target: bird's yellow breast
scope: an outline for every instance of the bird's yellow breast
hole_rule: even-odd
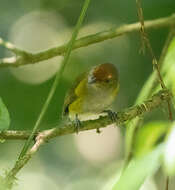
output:
[[[75,89],[75,95],[78,97],[84,96],[86,94],[87,90],[87,85],[86,87],[87,82],[87,78],[86,78],[82,80]]]

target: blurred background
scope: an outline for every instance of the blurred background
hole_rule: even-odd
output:
[[[36,155],[32,159],[21,171],[18,176],[18,185],[15,190],[45,190],[49,189],[56,190],[62,189],[67,190],[82,189],[89,190],[108,189],[116,178],[120,171],[123,162],[124,134],[123,126],[116,128],[112,126],[102,129],[102,133],[98,134],[94,131],[81,132],[77,135],[69,135],[57,138],[44,145]],[[90,67],[97,64],[108,62],[115,64],[119,70],[120,76],[120,91],[113,108],[116,111],[131,106],[134,102],[144,82],[152,71],[152,66],[150,58],[147,54],[144,56],[139,54],[140,44],[140,40],[139,33],[132,33],[73,51],[69,62],[65,70],[64,74],[41,126],[42,130],[54,127],[59,124],[65,94],[74,79],[81,73],[85,71]],[[69,40],[74,26],[78,17],[82,6],[83,0],[78,0],[74,1],[70,0],[32,0],[28,1],[18,0],[13,1],[7,0],[0,0],[0,37],[13,43],[18,47],[31,52],[36,52],[60,45]],[[31,130],[51,87],[55,74],[59,68],[62,57],[59,56],[37,64],[24,66],[17,68],[8,68],[0,69],[0,94],[9,111],[11,118],[11,124],[10,129],[19,130]],[[86,18],[80,32],[79,37],[84,36],[115,27],[130,23],[137,22],[137,13],[135,1],[125,0],[112,0],[108,1],[102,0],[100,1],[92,1],[88,10]],[[174,0],[161,0],[157,1],[147,0],[143,0],[143,5],[145,20],[167,16],[173,14],[175,9],[175,4]],[[12,167],[22,147],[24,142],[20,141],[7,141],[0,145],[1,152],[0,167],[2,173],[8,168]],[[163,28],[149,31],[151,43],[157,57],[159,56],[168,32],[168,28]],[[156,180],[150,179],[145,183],[142,189],[156,190],[164,183],[162,174]],[[151,120],[151,117],[166,118],[166,113],[155,113],[146,117]],[[0,59],[11,55],[4,48],[0,47]]]

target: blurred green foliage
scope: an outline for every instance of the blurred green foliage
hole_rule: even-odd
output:
[[[156,121],[154,121],[150,123],[146,123],[146,124],[141,126],[138,130],[135,136],[134,140],[134,144],[133,148],[134,154],[136,157],[145,155],[146,154],[152,150],[158,143],[162,142],[165,137],[168,130],[170,124],[166,122]]]
[[[148,176],[152,176],[159,167],[160,165],[161,156],[163,149],[163,148],[160,144],[157,148],[145,156],[141,158],[132,160],[129,164],[128,166],[122,174],[121,176],[115,185],[114,184],[113,190],[124,190],[126,189],[139,190],[141,186],[145,181]]]
[[[7,130],[9,128],[10,122],[10,117],[8,111],[1,98],[0,99],[0,131]]]
[[[174,149],[175,137],[175,127],[173,122],[172,124],[171,129],[166,139],[165,144],[165,148],[163,158],[164,164],[164,168],[167,173],[167,175],[172,176],[174,176],[175,174],[175,153]]]
[[[85,71],[93,65],[105,62],[110,62],[116,64],[120,73],[120,92],[114,105],[114,110],[118,111],[133,104],[142,86],[152,71],[151,59],[147,54],[144,56],[139,53],[141,43],[139,33],[133,33],[87,47],[73,51],[72,55],[63,77],[49,107],[44,119],[41,129],[51,128],[59,124],[61,117],[62,107],[65,94],[74,79],[81,73]],[[77,136],[70,135],[65,137],[61,137],[50,142],[42,149],[29,165],[27,172],[21,171],[21,176],[18,182],[21,183],[24,178],[24,186],[16,188],[26,189],[33,179],[28,176],[28,173],[37,173],[37,177],[41,176],[39,182],[33,183],[32,189],[48,189],[48,184],[54,184],[52,189],[95,189],[101,189],[107,181],[112,176],[121,169],[121,160],[123,160],[123,152],[114,156],[112,161],[110,160],[96,164],[83,157],[74,140]],[[46,98],[53,81],[53,77],[40,84],[29,84],[19,80],[14,75],[7,67],[6,69],[0,69],[0,96],[7,107],[11,118],[11,122],[10,129],[25,130],[30,130],[36,119]],[[11,40],[10,34],[14,24],[22,17],[34,11],[44,12],[45,11],[53,13],[59,26],[60,22],[64,22],[70,34],[73,28],[79,15],[83,0],[79,0],[73,1],[69,0],[41,0],[37,1],[33,0],[29,1],[17,0],[13,1],[7,0],[1,0],[0,13],[0,21],[1,25],[0,32],[1,37],[6,40]],[[102,0],[100,1],[92,1],[86,19],[82,28],[82,35],[86,35],[117,26],[138,21],[135,1],[118,1],[114,0],[108,1]],[[139,154],[143,154],[152,149],[157,141],[166,131],[166,125],[159,123],[147,124],[143,129],[139,129],[136,139],[135,150]],[[160,152],[156,150],[150,153],[150,155],[139,162],[139,169],[137,166],[137,161],[131,169],[127,170],[122,185],[127,183],[128,176],[136,176],[128,181],[128,185],[132,184],[137,187],[143,180],[147,172],[153,173],[157,167],[157,161]],[[147,0],[143,0],[143,6],[145,19],[152,19],[170,15],[174,13],[175,7],[174,0],[161,0],[157,1]],[[13,141],[1,145],[1,157],[0,161],[4,168],[10,167],[23,143],[21,142],[17,143]],[[165,60],[166,66],[162,68],[166,83],[174,90],[174,80],[175,72],[174,68],[175,52],[174,46],[175,42],[174,40],[169,48],[169,52]],[[168,28],[153,30],[149,30],[149,35],[151,43],[157,57],[159,57],[168,32]],[[161,120],[167,116],[159,110],[147,115],[146,120]],[[0,58],[6,57],[9,53],[4,48],[0,47]],[[45,18],[44,22],[49,26],[53,20]],[[145,172],[143,168],[150,163],[152,163]],[[64,36],[60,36],[61,30],[58,33],[58,39]],[[123,146],[122,142],[118,142],[122,148]],[[137,184],[132,183],[137,179]],[[41,69],[39,76],[43,74]],[[22,30],[23,25],[18,29]],[[68,35],[64,30],[63,34]],[[64,19],[60,21],[60,16]],[[155,158],[154,162],[150,161]],[[55,27],[56,30],[60,27]]]

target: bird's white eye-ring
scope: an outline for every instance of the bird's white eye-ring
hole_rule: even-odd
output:
[[[91,76],[88,77],[88,83],[91,84],[95,82],[96,82],[96,78],[95,77],[91,75]]]

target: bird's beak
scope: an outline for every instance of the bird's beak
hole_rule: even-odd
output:
[[[94,84],[92,83],[96,82],[96,78],[94,76],[90,76],[88,79],[88,83],[90,84]]]

